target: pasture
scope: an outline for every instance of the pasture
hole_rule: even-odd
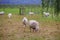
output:
[[[40,11],[36,13],[40,13],[38,14],[34,14],[33,16],[29,15],[17,15],[19,14],[19,9],[14,9],[8,8],[6,9],[0,9],[0,10],[4,10],[5,12],[5,14],[4,15],[0,15],[0,40],[60,40],[60,19],[52,18],[52,16],[50,16],[46,18],[47,17],[42,17],[42,14],[41,16]],[[29,26],[27,26],[24,32],[24,28],[22,24],[22,18],[25,16],[30,20],[33,19],[38,21],[40,24],[40,28],[39,32],[30,32]],[[9,12],[13,13],[12,16],[12,18],[10,20],[7,15]],[[27,9],[24,11],[27,13],[30,11]],[[34,9],[33,11],[35,11]],[[39,10],[39,9],[38,8],[38,10]]]

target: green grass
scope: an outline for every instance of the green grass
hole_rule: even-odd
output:
[[[42,8],[41,7],[25,7],[25,9],[23,9],[24,10],[23,13],[28,16],[29,14],[28,14],[30,11],[33,11],[37,15],[38,18],[34,18],[36,20],[37,19],[38,21],[48,21],[49,20],[49,21],[60,21],[60,18],[59,18],[60,16],[59,17],[54,17],[54,18],[52,18],[53,10],[51,10],[51,8],[49,8],[49,12],[50,12],[51,16],[48,17],[46,18],[46,17],[42,17],[41,11],[42,12]],[[4,11],[5,12],[5,14],[12,13],[12,14],[17,14],[18,15],[21,13],[19,12],[19,8],[0,8],[0,11]],[[46,11],[46,9],[44,9]],[[39,18],[40,17],[40,18]],[[38,18],[39,18],[39,19]]]
[[[1,8],[0,11],[4,11],[6,15],[7,14],[10,13],[15,14],[19,14],[19,9],[17,8],[3,8],[5,9]]]
[[[22,10],[24,10],[23,13],[27,14],[31,11],[33,11],[33,12],[38,14],[41,13],[41,8],[37,7],[32,7],[28,8],[30,7],[24,7],[26,8]],[[6,14],[11,13],[15,14],[19,14],[19,8],[0,8],[0,11],[4,11],[5,13]]]

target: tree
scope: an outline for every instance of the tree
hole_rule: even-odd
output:
[[[47,10],[46,9],[47,13],[49,8],[50,3],[49,5],[50,1],[51,0],[46,0],[46,2],[47,6],[46,4]]]
[[[43,17],[43,12],[45,7],[44,2],[44,0],[42,0],[42,15]]]
[[[54,6],[55,10],[55,15],[58,16],[60,11],[60,0],[55,0],[55,8]]]
[[[50,0],[42,0],[42,8],[45,9],[46,7],[46,11],[48,11],[50,3]],[[44,10],[43,9],[43,11],[44,11]]]

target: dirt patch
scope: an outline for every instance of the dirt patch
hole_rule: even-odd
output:
[[[7,19],[9,18],[5,15],[4,17],[3,15],[0,21],[0,39],[3,40],[31,40],[31,38],[34,40],[33,38],[37,38],[37,40],[41,39],[44,40],[56,40],[58,38],[55,38],[59,36],[57,36],[60,32],[60,22],[50,21],[45,22],[41,21],[40,22],[40,32],[30,32],[30,31],[29,27],[26,27],[25,31],[24,28],[22,24],[21,20],[23,16],[16,15],[14,16],[10,19]]]

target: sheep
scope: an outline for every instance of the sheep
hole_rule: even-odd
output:
[[[24,26],[26,27],[28,22],[28,20],[25,16],[22,20]]]
[[[49,12],[43,12],[44,16],[48,17],[50,15]]]
[[[35,20],[29,20],[29,24],[30,30],[30,32],[32,28],[34,33],[35,30],[36,31],[40,30],[39,29],[39,22],[38,22]]]
[[[9,20],[12,16],[12,13],[9,13],[8,16]]]
[[[31,32],[31,29],[33,29],[33,31],[38,31],[39,29],[39,22],[38,22],[35,20],[29,20],[28,22],[28,20],[25,16],[22,21],[23,23],[24,26],[25,24],[24,30],[25,32],[25,28],[28,24]]]
[[[44,15],[46,12],[43,12]]]
[[[0,14],[3,15],[4,13],[4,11],[1,11]]]
[[[23,25],[24,29],[23,29],[25,33],[26,26],[28,25],[28,19],[25,17],[23,17],[22,22],[24,26]]]
[[[33,15],[35,13],[33,12],[29,12],[29,15]]]

